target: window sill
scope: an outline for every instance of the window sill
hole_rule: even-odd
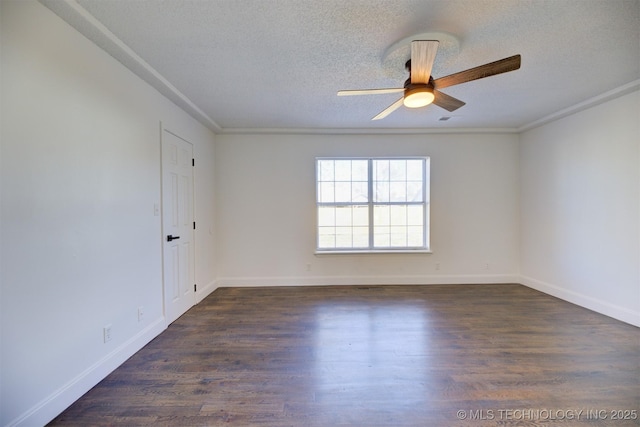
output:
[[[351,255],[374,254],[431,254],[433,251],[426,249],[414,250],[410,249],[406,249],[392,250],[383,249],[381,250],[316,250],[313,255],[318,255],[322,256],[327,255]]]

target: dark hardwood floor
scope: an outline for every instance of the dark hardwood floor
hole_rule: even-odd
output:
[[[640,425],[640,329],[592,312],[519,285],[434,285],[426,286],[356,286],[252,288],[219,288],[55,419],[50,425],[105,426],[367,426],[615,426]]]

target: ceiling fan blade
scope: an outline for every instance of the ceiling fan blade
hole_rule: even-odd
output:
[[[434,90],[434,95],[435,97],[433,103],[434,104],[450,112],[452,112],[465,105],[465,102],[450,96],[446,94],[436,90]]]
[[[493,62],[443,77],[434,80],[433,84],[436,89],[442,89],[451,86],[479,79],[507,72],[519,69],[521,64],[521,55],[514,55],[514,56],[506,58]]]
[[[394,93],[403,92],[405,88],[383,88],[379,89],[374,89],[352,90],[341,90],[337,92],[338,97],[339,96],[365,95],[374,94],[381,94]]]
[[[378,120],[383,118],[387,116],[404,104],[403,103],[404,98],[401,98],[399,99],[384,110],[374,117],[373,116],[372,120]]]
[[[439,41],[433,40],[417,40],[411,42],[411,84],[425,84],[429,82],[433,65],[436,55],[439,43]]]

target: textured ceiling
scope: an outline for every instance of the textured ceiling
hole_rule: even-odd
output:
[[[179,104],[187,104],[199,119],[220,132],[240,129],[320,129],[523,128],[557,112],[624,86],[637,88],[640,77],[640,0],[196,0],[41,0],[45,4],[136,72],[142,61],[146,65],[138,73],[156,86],[173,86]],[[371,122],[371,118],[397,99],[399,94],[336,97],[337,90],[402,86],[406,75],[401,51],[388,51],[398,42],[419,33],[443,33],[456,43],[443,43],[434,65],[433,76],[439,77],[516,54],[523,55],[520,70],[448,88],[442,91],[467,103],[452,114],[434,105],[413,111],[402,107],[382,121]],[[441,116],[455,116],[450,121],[440,121]]]

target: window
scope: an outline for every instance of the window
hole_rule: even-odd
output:
[[[412,157],[408,158],[320,158],[316,160],[317,206],[317,251],[323,252],[429,251],[429,157]]]

